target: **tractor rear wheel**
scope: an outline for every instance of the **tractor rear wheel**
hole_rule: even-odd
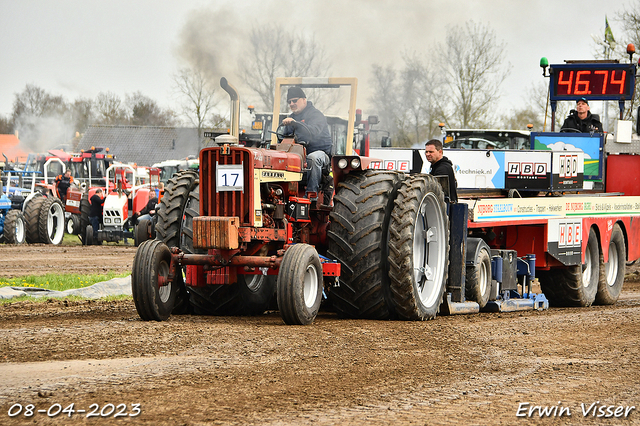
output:
[[[136,252],[134,259],[131,278],[132,293],[137,312],[141,318],[146,321],[154,320],[159,321],[168,319],[174,307],[177,294],[177,286],[175,282],[168,280],[171,262],[171,253],[166,244],[157,240],[149,240],[142,243]]]
[[[18,210],[9,210],[5,216],[4,223],[3,239],[6,244],[23,244],[26,239],[26,227],[24,218],[22,212]]]
[[[542,291],[552,306],[564,306],[587,307],[592,305],[595,300],[598,288],[599,276],[599,254],[598,241],[594,230],[591,228],[585,252],[585,264],[560,268],[553,268],[548,271],[540,271],[536,272]]]
[[[278,308],[285,323],[291,325],[307,325],[312,323],[316,317],[319,310],[322,299],[323,281],[322,268],[318,254],[314,247],[307,244],[295,244],[286,250],[279,269],[277,284],[277,296]]]
[[[328,256],[341,262],[341,275],[338,287],[332,287],[328,295],[331,305],[340,316],[353,318],[388,319],[394,316],[389,300],[388,253],[388,240],[390,217],[397,191],[397,187],[402,175],[395,172],[367,170],[351,173],[337,185],[336,193],[333,199],[334,207],[330,215],[331,221],[327,235],[329,240]]]
[[[39,227],[40,241],[46,244],[52,244],[57,245],[61,243],[64,237],[65,226],[64,207],[62,203],[59,199],[52,197],[48,197],[43,200],[40,210],[39,219]]]
[[[169,247],[178,247],[186,253],[193,253],[192,244],[189,248],[183,247],[180,243],[180,238],[184,216],[185,206],[189,198],[189,194],[198,186],[198,173],[193,170],[186,170],[176,173],[167,183],[157,213],[156,235],[157,239],[162,241]],[[175,305],[175,314],[180,314],[189,313],[190,309],[189,302],[189,295],[183,279],[178,282],[177,295]],[[182,275],[182,267],[180,272]]]
[[[208,285],[204,287],[189,287],[190,304],[195,314],[206,315],[259,315],[265,312],[271,306],[276,294],[276,277],[271,275],[238,275],[238,282],[227,285]],[[195,253],[193,246],[193,218],[199,216],[199,186],[196,185],[185,205],[180,235],[180,249],[186,253]]]
[[[613,228],[608,250],[608,261],[605,265],[603,256],[601,254],[599,264],[600,268],[598,288],[595,303],[603,305],[608,305],[615,304],[623,286],[625,271],[626,247],[623,233],[619,225],[615,224]]]
[[[29,200],[28,200],[24,209],[24,217],[26,225],[26,241],[29,243],[41,243],[40,237],[39,224],[40,211],[45,198],[40,194],[34,196]]]
[[[448,272],[449,256],[449,230],[443,191],[437,181],[429,175],[414,175],[406,179],[398,191],[389,227],[390,234],[389,243],[390,285],[392,302],[399,317],[406,320],[427,320],[435,318],[439,310],[445,290]]]
[[[187,170],[176,173],[167,183],[157,212],[158,218],[156,229],[158,239],[164,242],[169,247],[180,247],[180,235],[182,226],[184,209],[190,193],[196,186],[198,182],[198,173],[191,170]]]

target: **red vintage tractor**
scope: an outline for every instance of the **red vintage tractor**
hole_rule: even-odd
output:
[[[408,176],[398,172],[367,170],[369,158],[351,155],[351,144],[332,158],[332,182],[322,188],[335,188],[335,195],[328,205],[314,205],[305,197],[306,149],[295,137],[283,137],[277,133],[278,122],[273,124],[273,138],[260,147],[250,148],[237,145],[239,102],[236,90],[223,78],[220,83],[232,99],[232,134],[216,138],[216,145],[200,151],[200,172],[186,171],[175,176],[168,182],[158,214],[157,239],[144,242],[138,249],[133,263],[132,290],[137,311],[143,320],[165,320],[173,313],[189,311],[204,314],[260,314],[276,304],[286,324],[308,324],[314,321],[324,297],[340,315],[345,317],[423,319],[436,317],[446,284],[449,247],[448,224],[443,192],[437,181],[428,175]],[[276,79],[274,118],[279,115],[281,86],[318,87],[350,87],[347,141],[353,140],[357,80],[352,78],[308,79]]]

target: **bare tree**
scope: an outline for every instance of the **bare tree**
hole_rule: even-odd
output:
[[[626,44],[629,43],[633,43],[638,49],[640,46],[640,0],[636,0],[634,4],[630,5],[628,9],[625,7],[622,12],[618,13],[615,20],[621,23],[627,41],[624,45],[626,54]],[[636,107],[640,105],[640,79],[636,78],[635,94],[631,103],[631,107],[626,110],[625,119],[638,119],[637,115],[634,117],[635,110],[634,105]]]
[[[196,68],[183,68],[173,78],[176,91],[180,94],[183,100],[181,104],[182,113],[198,130],[199,137],[202,138],[202,132],[211,116],[212,110],[216,105],[215,96],[215,90],[208,81],[202,71]]]
[[[96,96],[95,105],[97,117],[97,121],[101,124],[115,125],[122,124],[126,124],[126,112],[122,105],[122,101],[119,96],[112,92],[101,92]]]
[[[15,94],[12,117],[14,125],[18,129],[23,126],[31,126],[34,120],[41,117],[60,117],[64,116],[68,109],[68,107],[62,96],[58,96],[47,93],[45,90],[32,84],[27,84],[25,88],[22,92]]]
[[[327,58],[324,49],[316,41],[314,37],[307,37],[295,32],[288,33],[280,26],[262,26],[254,28],[251,32],[249,40],[250,44],[249,50],[240,63],[241,73],[244,83],[259,96],[265,108],[270,109],[274,102],[275,82],[276,77],[326,77],[330,70],[330,63]],[[322,109],[329,108],[336,99],[319,91],[312,91],[306,94],[308,98],[312,98],[317,107],[320,103]]]
[[[71,114],[71,118],[74,124],[75,130],[80,133],[84,133],[90,124],[92,124],[95,120],[94,102],[91,99],[79,97],[70,105]]]
[[[381,118],[381,124],[391,133],[396,146],[407,146],[424,141],[435,133],[440,115],[436,101],[437,95],[438,79],[427,62],[415,54],[408,54],[403,55],[404,66],[398,72],[389,66],[385,68],[375,64],[373,83],[374,88],[372,100],[375,110]]]
[[[10,134],[14,132],[14,128],[13,121],[9,116],[0,115],[0,134]]]
[[[372,89],[373,96],[369,99],[372,103],[374,112],[378,114],[380,122],[380,126],[387,129],[394,137],[397,133],[398,113],[399,109],[396,85],[396,78],[397,72],[389,65],[385,67],[376,64],[373,66]]]
[[[127,94],[125,104],[128,108],[130,124],[134,125],[157,126],[174,126],[177,122],[175,113],[170,110],[165,110],[160,107],[157,102],[138,91],[132,94]]]
[[[492,108],[499,99],[499,88],[507,75],[510,65],[503,65],[506,44],[497,42],[494,32],[489,27],[477,24],[473,21],[468,21],[461,27],[455,27],[448,30],[445,43],[437,46],[436,51],[440,60],[439,65],[448,90],[445,99],[449,100],[448,104],[443,106],[443,110],[447,123],[465,128],[474,127],[484,127],[493,120]]]

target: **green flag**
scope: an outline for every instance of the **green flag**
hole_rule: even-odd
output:
[[[608,44],[611,49],[614,49],[615,40],[610,27],[606,15],[605,18],[605,30],[604,34],[605,38],[604,41]]]

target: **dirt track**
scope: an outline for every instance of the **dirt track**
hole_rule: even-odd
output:
[[[122,404],[128,414],[135,410],[132,404],[140,404],[140,415],[122,421],[148,425],[260,424],[419,424],[640,424],[640,361],[638,357],[640,321],[640,283],[626,283],[618,305],[530,312],[441,317],[429,322],[388,322],[340,319],[323,311],[311,327],[284,326],[277,312],[252,318],[176,316],[162,323],[140,321],[132,301],[71,303],[57,300],[42,304],[18,303],[0,306],[0,424],[65,424],[85,422],[87,413],[74,413],[71,419],[62,415],[50,418],[45,411],[25,418],[24,407],[35,403],[35,409],[55,411],[75,403],[74,409],[91,410],[94,403],[101,409]],[[608,419],[582,416],[581,402],[587,408],[598,401],[602,404],[637,408],[629,409],[627,418]],[[560,418],[516,417],[521,403],[552,408],[560,403],[572,412]],[[131,262],[135,249],[120,247],[98,248],[88,256],[105,268],[104,252],[116,251]],[[10,418],[8,412],[15,403],[23,406],[22,414]],[[115,424],[114,414],[93,422],[101,424]]]

